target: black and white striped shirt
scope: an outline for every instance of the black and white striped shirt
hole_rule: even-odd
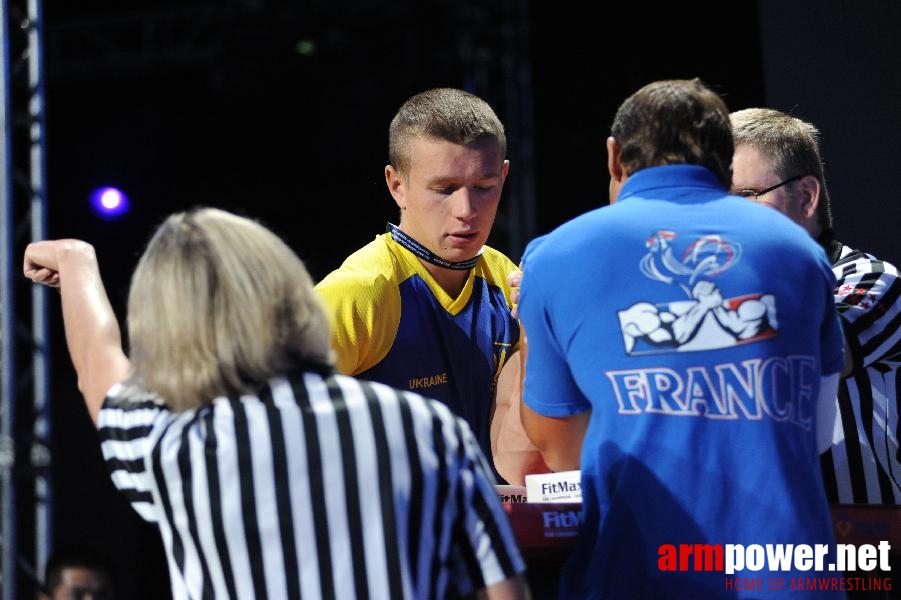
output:
[[[525,570],[509,521],[497,497],[492,472],[468,426],[439,403],[408,392],[344,376],[306,372],[295,377],[275,379],[253,396],[215,399],[209,406],[173,414],[155,396],[119,384],[112,388],[99,416],[102,450],[114,483],[143,518],[158,524],[166,551],[174,598],[391,598],[440,598],[503,581]]]
[[[831,447],[822,457],[824,480],[829,501],[835,503],[878,504],[901,504],[901,457],[899,453],[899,366],[901,362],[901,282],[897,269],[891,264],[829,239],[826,245],[837,281],[834,294],[835,302],[854,361],[854,372],[840,382],[836,423]]]

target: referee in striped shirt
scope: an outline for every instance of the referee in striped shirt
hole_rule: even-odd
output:
[[[525,566],[496,493],[491,469],[466,423],[441,404],[412,393],[335,374],[326,319],[303,263],[275,234],[254,221],[216,209],[206,208],[170,216],[154,234],[134,273],[128,299],[129,358],[123,353],[119,328],[102,283],[93,247],[78,240],[38,241],[27,246],[23,271],[32,281],[59,287],[68,347],[88,409],[99,430],[103,453],[114,483],[143,518],[158,525],[166,552],[174,599],[235,598],[526,598],[529,594],[524,577]]]
[[[836,421],[831,448],[822,456],[823,477],[829,501],[833,503],[875,504],[901,504],[901,463],[899,459],[899,365],[901,361],[901,282],[895,266],[868,253],[844,245],[834,238],[830,205],[819,148],[819,132],[812,124],[773,109],[753,108],[731,113],[735,147],[733,167],[733,192],[778,209],[801,226],[822,245],[833,266],[836,282],[834,300],[842,322],[845,339],[845,366],[839,388]]]

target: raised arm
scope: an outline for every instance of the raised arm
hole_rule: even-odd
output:
[[[25,250],[23,270],[26,277],[37,283],[60,288],[65,333],[69,353],[78,377],[78,386],[85,400],[90,415],[96,426],[102,403],[110,387],[126,378],[130,371],[130,364],[122,348],[120,329],[102,282],[94,249],[90,244],[72,239],[33,242]]]

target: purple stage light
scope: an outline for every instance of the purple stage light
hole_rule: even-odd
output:
[[[118,218],[127,212],[129,207],[128,198],[125,193],[118,189],[113,187],[102,187],[94,190],[91,194],[91,203],[95,210],[101,217],[108,218]]]

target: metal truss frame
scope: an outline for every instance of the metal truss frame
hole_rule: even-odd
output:
[[[39,569],[46,561],[52,535],[49,424],[49,338],[47,312],[47,288],[31,285],[22,277],[20,263],[26,241],[45,237],[46,217],[46,187],[44,145],[44,92],[41,6],[38,0],[23,2],[0,0],[0,46],[2,50],[0,121],[1,140],[0,149],[0,205],[3,217],[0,229],[0,369],[0,542],[0,586],[4,598],[22,597],[19,577],[23,572],[34,580]]]

